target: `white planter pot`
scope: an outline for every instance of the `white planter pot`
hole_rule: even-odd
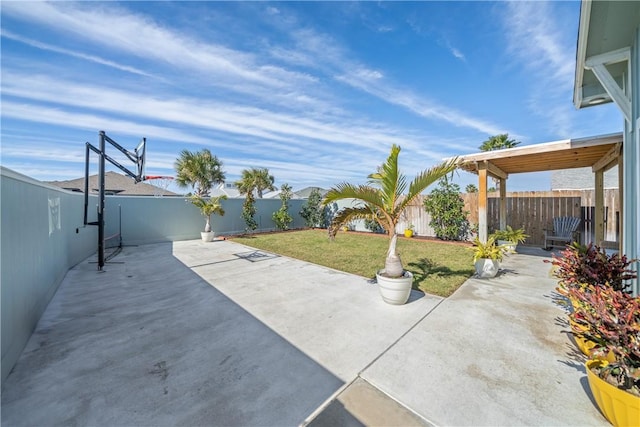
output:
[[[505,246],[509,252],[516,253],[516,251],[517,243],[514,243],[510,241],[498,240],[497,243],[500,246]]]
[[[376,275],[376,277],[380,294],[383,300],[387,303],[395,305],[401,305],[406,303],[409,298],[411,292],[413,279],[412,273],[405,271],[403,276],[399,278],[391,278],[384,275],[386,269],[381,269]]]
[[[475,267],[476,273],[479,278],[490,278],[495,277],[499,270],[499,266],[500,264],[498,260],[488,259],[480,259],[475,262]]]
[[[210,242],[214,240],[214,232],[201,232],[201,238],[203,242]]]

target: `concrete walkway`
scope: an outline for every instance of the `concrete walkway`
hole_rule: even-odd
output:
[[[588,395],[582,360],[571,347],[562,309],[553,303],[554,280],[548,277],[549,266],[537,255],[514,255],[505,262],[506,273],[492,281],[471,279],[447,300],[414,292],[409,304],[400,307],[383,304],[374,285],[363,278],[257,250],[232,242],[185,241],[126,248],[101,272],[86,261],[71,269],[46,311],[17,365],[2,386],[2,426],[58,425],[185,425],[279,426],[310,425],[607,425]]]

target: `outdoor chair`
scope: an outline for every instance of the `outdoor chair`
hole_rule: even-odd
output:
[[[549,249],[553,247],[565,247],[566,245],[578,240],[579,236],[578,228],[582,219],[575,217],[557,217],[553,219],[553,230],[544,230],[545,238],[545,249]],[[554,243],[555,242],[562,242],[560,243]]]

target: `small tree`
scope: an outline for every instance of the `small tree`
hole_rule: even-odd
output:
[[[225,178],[225,173],[222,169],[222,162],[206,148],[198,152],[192,152],[188,150],[182,150],[179,158],[175,161],[174,166],[177,174],[175,182],[180,187],[186,187],[191,186],[197,196],[207,196],[213,185],[224,182]]]
[[[325,208],[322,204],[322,197],[318,188],[313,188],[307,201],[303,206],[300,212],[301,217],[305,220],[305,225],[310,228],[323,227],[325,220]]]
[[[246,224],[245,232],[256,230],[258,225],[254,218],[255,214],[256,214],[255,201],[254,197],[252,193],[247,193],[246,198],[244,202],[242,207],[242,211],[241,215]]]
[[[482,143],[479,149],[482,151],[490,151],[509,148],[513,148],[522,143],[514,139],[510,139],[508,134],[500,134],[498,135],[492,136]]]
[[[458,185],[450,182],[446,176],[438,180],[438,187],[431,192],[424,201],[425,211],[431,215],[430,225],[434,230],[438,238],[445,240],[464,240],[469,234],[471,230],[470,224],[467,218],[469,212],[464,210],[464,201],[460,196],[460,189]]]
[[[478,191],[477,187],[473,184],[468,184],[465,188],[466,193],[477,193]]]
[[[293,220],[288,211],[289,205],[289,201],[293,195],[291,187],[286,183],[281,186],[281,191],[279,196],[282,202],[280,209],[272,214],[272,218],[275,223],[277,228],[281,230],[285,230],[289,229],[289,226]]]

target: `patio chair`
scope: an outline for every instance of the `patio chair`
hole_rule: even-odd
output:
[[[579,235],[578,228],[582,219],[575,217],[557,217],[553,219],[553,230],[544,230],[545,238],[545,249],[549,249],[553,247],[563,247],[577,240]],[[560,244],[552,242],[563,242]]]

